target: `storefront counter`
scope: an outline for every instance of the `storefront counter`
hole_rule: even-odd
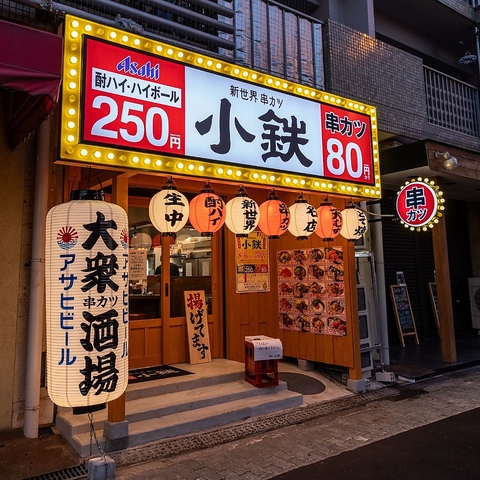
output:
[[[129,296],[129,319],[132,320],[148,319],[153,318],[160,318],[160,295],[153,295],[133,294]]]

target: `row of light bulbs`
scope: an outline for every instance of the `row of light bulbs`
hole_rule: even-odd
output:
[[[153,160],[149,157],[145,157],[142,161],[137,155],[133,155],[128,162],[127,155],[122,154],[118,156],[118,161],[132,164],[132,166],[142,166],[148,168],[160,168],[181,173],[192,174],[192,173],[212,175],[219,178],[230,178],[239,179],[244,178],[251,181],[256,182],[282,183],[288,186],[293,186],[306,187],[331,191],[337,191],[341,193],[351,194],[380,195],[380,189],[379,175],[375,175],[375,186],[371,188],[368,187],[360,188],[356,186],[345,185],[337,181],[330,182],[301,178],[291,177],[281,174],[252,172],[252,169],[239,169],[219,167],[214,168],[210,166],[197,162],[195,163],[169,160],[165,162],[158,158]],[[98,148],[92,152],[87,148],[81,148],[78,153],[82,159],[88,157],[98,160],[102,159],[102,151]],[[117,157],[113,152],[108,152],[105,156],[106,161],[114,161]],[[74,136],[67,136],[67,142],[71,143],[76,140]],[[70,153],[74,152],[73,147]]]

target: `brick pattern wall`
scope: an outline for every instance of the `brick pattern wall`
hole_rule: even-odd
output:
[[[423,86],[423,65],[421,59],[340,24],[330,21],[327,25],[325,57],[325,81],[327,90],[335,93],[371,104],[377,107],[379,124],[380,129],[403,136],[416,137],[421,134],[427,115],[425,93]]]

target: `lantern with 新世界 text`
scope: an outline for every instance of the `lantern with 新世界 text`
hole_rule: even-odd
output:
[[[341,213],[338,209],[334,207],[332,203],[328,202],[328,198],[317,208],[318,221],[315,234],[325,241],[333,241],[334,238],[339,235],[343,224],[343,221]]]
[[[181,193],[177,189],[174,182],[170,177],[162,188],[160,192],[156,193],[152,198],[149,205],[149,216],[152,223],[157,230],[161,232],[162,236],[173,236],[184,227],[188,220],[190,208],[187,198]]]
[[[261,231],[271,239],[277,239],[287,231],[290,219],[290,213],[288,207],[284,202],[280,201],[278,196],[273,188],[267,200],[260,205],[260,218],[258,226]]]
[[[290,217],[290,221],[288,227],[289,232],[297,238],[297,240],[305,240],[315,231],[317,224],[317,212],[315,208],[307,202],[301,193],[293,205],[289,207]]]
[[[48,395],[57,406],[73,407],[75,413],[83,413],[101,409],[105,404],[121,396],[128,386],[128,221],[127,214],[120,206],[103,201],[103,191],[78,190],[71,193],[71,201],[52,208],[47,215],[46,224],[45,278],[46,282],[46,370]]]
[[[234,198],[227,202],[225,209],[226,211],[226,218],[225,223],[228,229],[238,237],[245,237],[257,227],[259,220],[259,208],[257,203],[253,199],[249,198],[244,187],[242,185],[238,190]]]
[[[351,203],[341,212],[343,223],[340,234],[349,241],[355,241],[361,238],[368,230],[368,223],[366,214],[352,203]]]
[[[225,222],[225,203],[217,194],[216,196],[208,181],[201,193],[192,199],[190,203],[190,208],[189,219],[194,229],[201,233],[201,236],[211,236],[222,227]]]

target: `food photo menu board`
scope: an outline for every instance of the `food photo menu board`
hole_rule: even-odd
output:
[[[278,251],[277,262],[279,297],[279,325],[281,329],[331,335],[346,336],[345,297],[343,253],[341,247],[327,247],[320,248],[285,250]]]

